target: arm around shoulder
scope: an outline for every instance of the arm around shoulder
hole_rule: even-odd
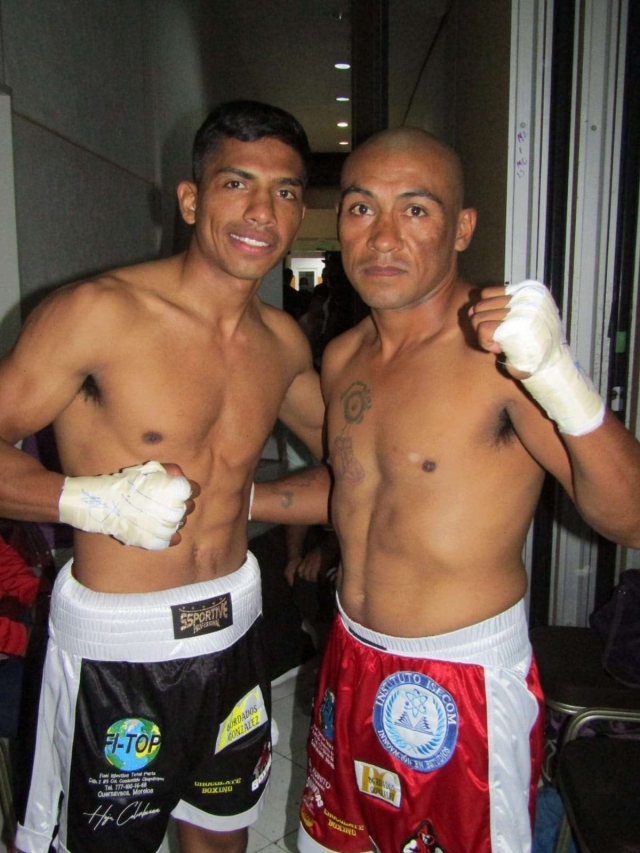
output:
[[[308,448],[318,460],[323,459],[323,429],[325,408],[322,396],[319,377],[313,366],[310,348],[306,339],[298,328],[292,328],[289,332],[292,350],[292,362],[297,365],[297,370],[281,405],[279,418]]]
[[[306,469],[279,480],[260,483],[256,483],[251,511],[251,519],[279,524],[311,525],[326,523],[329,518],[329,502],[331,483],[329,472],[325,465],[317,468]]]

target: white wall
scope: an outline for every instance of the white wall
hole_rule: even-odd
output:
[[[157,251],[152,206],[153,188],[153,166],[148,143],[149,109],[145,91],[144,0],[71,0],[43,3],[36,0],[0,0],[3,83],[12,89],[15,181],[21,295],[30,303],[47,288],[109,267],[152,256]]]
[[[0,82],[13,92],[13,137],[20,286],[24,309],[28,310],[46,291],[58,285],[108,269],[165,254],[184,247],[188,234],[176,221],[175,184],[190,176],[190,147],[195,130],[215,103],[234,94],[223,68],[228,64],[224,49],[210,50],[216,34],[215,3],[199,0],[0,0]],[[0,348],[6,348],[13,333],[0,316]],[[0,287],[7,289],[4,275]]]

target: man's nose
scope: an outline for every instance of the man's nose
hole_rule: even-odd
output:
[[[250,201],[245,212],[245,219],[261,225],[273,224],[275,221],[275,215],[274,200],[271,194],[265,190],[257,190],[250,196]]]
[[[368,241],[368,246],[379,253],[386,253],[394,251],[402,247],[402,239],[397,221],[392,213],[386,214],[383,213],[378,216],[373,224]]]

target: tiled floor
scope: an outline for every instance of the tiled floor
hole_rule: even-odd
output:
[[[249,831],[248,853],[278,853],[297,850],[296,841],[298,822],[298,812],[305,779],[305,745],[310,722],[311,705],[315,680],[317,661],[313,660],[304,665],[296,676],[274,686],[272,691],[273,715],[279,728],[279,740],[274,749],[270,786],[266,799],[266,805],[258,821]],[[179,853],[174,833],[170,831],[159,853]],[[6,848],[0,841],[0,853],[6,853]]]

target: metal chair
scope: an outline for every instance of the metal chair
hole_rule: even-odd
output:
[[[564,626],[534,627],[529,633],[539,672],[546,705],[564,714],[573,715],[585,708],[594,707],[628,710],[640,710],[640,690],[628,687],[615,679],[604,671],[601,661],[602,645],[598,635],[590,628]]]
[[[546,705],[552,712],[546,729],[543,765],[543,778],[547,784],[554,781],[559,747],[570,718],[584,709],[593,707],[640,711],[640,691],[622,684],[604,671],[601,661],[602,645],[598,635],[589,627],[552,626],[534,628],[529,633],[539,672]]]
[[[554,853],[565,853],[572,832],[581,853],[639,853],[640,847],[640,740],[611,737],[578,737],[580,730],[585,724],[600,720],[613,721],[640,722],[640,711],[618,710],[607,708],[588,708],[576,714],[567,728],[560,752],[556,781],[564,806],[564,815]]]

